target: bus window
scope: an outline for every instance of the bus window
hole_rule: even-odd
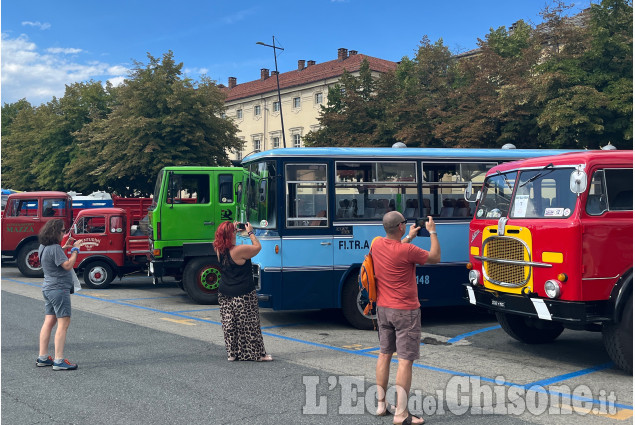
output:
[[[286,178],[286,213],[287,211],[286,223],[287,227],[298,227],[313,226],[313,223],[328,223],[328,217],[326,213],[328,204],[327,195],[327,168],[326,164],[309,164],[286,164],[285,172]]]
[[[275,229],[277,225],[276,207],[277,205],[277,194],[276,181],[277,175],[275,162],[271,161],[262,161],[264,162],[254,163],[249,165],[248,171],[245,176],[246,184],[244,188],[245,192],[245,207],[247,216],[246,220],[250,222],[254,228],[265,229]]]
[[[422,183],[423,207],[422,216],[430,215],[443,218],[464,218],[471,217],[474,212],[470,205],[464,198],[464,194],[469,182],[472,182],[474,194],[480,188],[489,169],[496,165],[496,163],[468,163],[422,163]]]
[[[407,218],[417,217],[419,213],[416,171],[416,162],[402,162],[370,161],[368,162],[336,162],[335,201],[336,220],[344,220],[381,219],[386,212],[395,210],[399,211]]]

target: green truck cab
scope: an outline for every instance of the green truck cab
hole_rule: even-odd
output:
[[[158,174],[152,204],[149,210],[150,239],[152,255],[150,269],[156,282],[166,276],[175,278],[181,286],[195,302],[202,304],[212,304],[217,302],[220,273],[219,263],[213,247],[214,236],[218,225],[224,221],[236,221],[243,174],[243,169],[238,167],[200,167],[173,166],[163,168]]]

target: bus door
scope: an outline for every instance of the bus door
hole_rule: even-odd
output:
[[[285,234],[281,244],[283,280],[282,285],[285,308],[325,308],[337,306],[337,291],[332,291],[334,253],[332,229],[329,214],[327,176],[327,163],[307,163],[295,164],[287,163],[285,167]]]
[[[211,204],[216,195],[211,189],[210,182],[210,173],[201,171],[168,171],[165,194],[165,199],[160,202],[162,227],[162,239],[166,241],[174,240],[193,241],[210,241],[214,239],[215,230],[218,225],[214,210]]]

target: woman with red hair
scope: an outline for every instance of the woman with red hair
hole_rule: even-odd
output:
[[[250,223],[245,223],[245,230],[252,244],[235,245],[237,224],[227,221],[220,224],[216,232],[214,246],[221,265],[221,279],[219,285],[219,300],[222,325],[226,349],[229,361],[241,360],[264,361],[273,361],[272,357],[266,353],[260,325],[258,302],[253,276],[251,259],[261,250],[261,245],[254,233]]]

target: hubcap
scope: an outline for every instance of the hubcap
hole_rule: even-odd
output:
[[[100,284],[105,282],[106,275],[105,271],[103,267],[94,267],[90,272],[89,277],[92,283],[96,284]]]
[[[37,270],[41,269],[41,265],[39,259],[38,251],[36,250],[32,250],[34,251],[29,252],[26,257],[26,263],[29,268],[33,270]]]
[[[213,292],[217,291],[219,284],[221,276],[220,270],[213,267],[209,267],[202,270],[200,277],[199,282],[203,289]]]

